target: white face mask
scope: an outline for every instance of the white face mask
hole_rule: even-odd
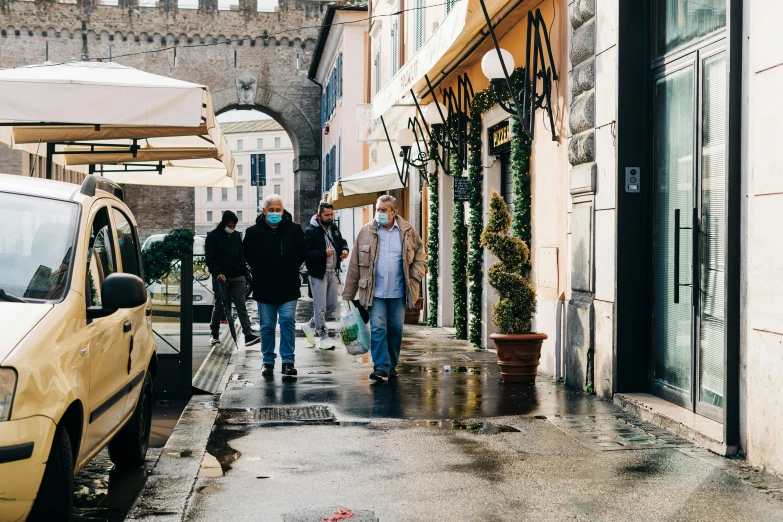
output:
[[[236,230],[226,227],[225,230],[226,233],[231,234]]]

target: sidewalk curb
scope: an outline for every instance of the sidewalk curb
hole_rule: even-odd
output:
[[[162,522],[177,522],[181,521],[197,480],[201,464],[217,413],[220,397],[193,396],[181,416],[143,488],[130,510],[125,520],[132,521],[140,520]]]

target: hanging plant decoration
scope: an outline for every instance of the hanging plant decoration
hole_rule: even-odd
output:
[[[469,283],[469,311],[471,315],[469,341],[478,346],[482,345],[482,305],[483,283],[483,250],[481,246],[481,235],[483,227],[483,169],[481,149],[482,106],[475,101],[471,107],[470,124],[471,131],[468,140],[469,151],[468,172],[470,183],[469,200],[470,204],[469,235],[468,279]]]
[[[429,327],[437,327],[437,320],[439,301],[438,283],[439,269],[439,173],[437,161],[433,161],[436,170],[428,175],[429,187],[429,221],[427,246],[428,252],[428,269],[429,273],[428,284],[429,299],[427,323]],[[429,147],[429,159],[436,159],[438,152],[438,148],[435,138],[431,136]]]
[[[142,251],[142,260],[145,282],[148,285],[165,278],[175,268],[178,261],[188,256],[192,256],[195,231],[188,229],[174,229],[160,241],[152,243],[147,250]],[[196,259],[195,263],[203,263],[203,258]]]
[[[511,128],[513,134],[510,157],[513,180],[513,189],[515,197],[512,212],[512,235],[521,239],[527,245],[531,245],[531,207],[532,201],[530,189],[530,172],[531,142],[526,133],[520,130],[518,118],[511,117]],[[521,267],[522,274],[527,276],[532,268],[530,256],[527,256]]]
[[[453,241],[452,277],[454,299],[454,323],[456,331],[456,339],[467,340],[467,252],[468,248],[467,237],[467,228],[465,222],[465,214],[464,201],[454,201],[454,224],[452,233]],[[452,175],[455,179],[463,177],[461,161],[455,153],[450,156],[450,168]]]

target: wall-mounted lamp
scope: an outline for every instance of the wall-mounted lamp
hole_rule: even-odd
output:
[[[401,149],[400,153],[403,163],[403,175],[405,179],[408,179],[410,167],[418,169],[423,179],[428,183],[428,155],[426,149],[422,150],[417,136],[415,132],[409,128],[402,128],[397,132],[396,141]],[[411,158],[412,146],[416,143],[418,148],[418,152],[415,157]],[[416,124],[418,122],[414,122],[414,129]]]
[[[550,123],[553,142],[557,141],[551,105],[551,90],[552,82],[558,79],[546,24],[539,9],[527,13],[526,63],[523,72],[523,85],[520,91],[516,92],[511,83],[509,71],[513,71],[515,66],[513,56],[506,50],[500,47],[489,15],[483,0],[479,0],[486,20],[494,48],[486,53],[482,60],[482,71],[489,80],[497,102],[506,112],[518,116],[523,130],[532,141],[534,137],[535,111],[540,108],[546,110]],[[504,82],[511,96],[512,104],[505,104],[500,95]],[[538,79],[542,84],[541,93],[538,92]],[[548,56],[549,68],[545,65]],[[544,46],[547,52],[545,56]]]

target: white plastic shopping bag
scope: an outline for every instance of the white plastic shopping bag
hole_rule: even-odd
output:
[[[352,355],[361,355],[368,352],[370,348],[370,336],[369,325],[363,321],[361,315],[355,306],[351,303],[344,303],[341,312],[341,337],[348,353]]]

